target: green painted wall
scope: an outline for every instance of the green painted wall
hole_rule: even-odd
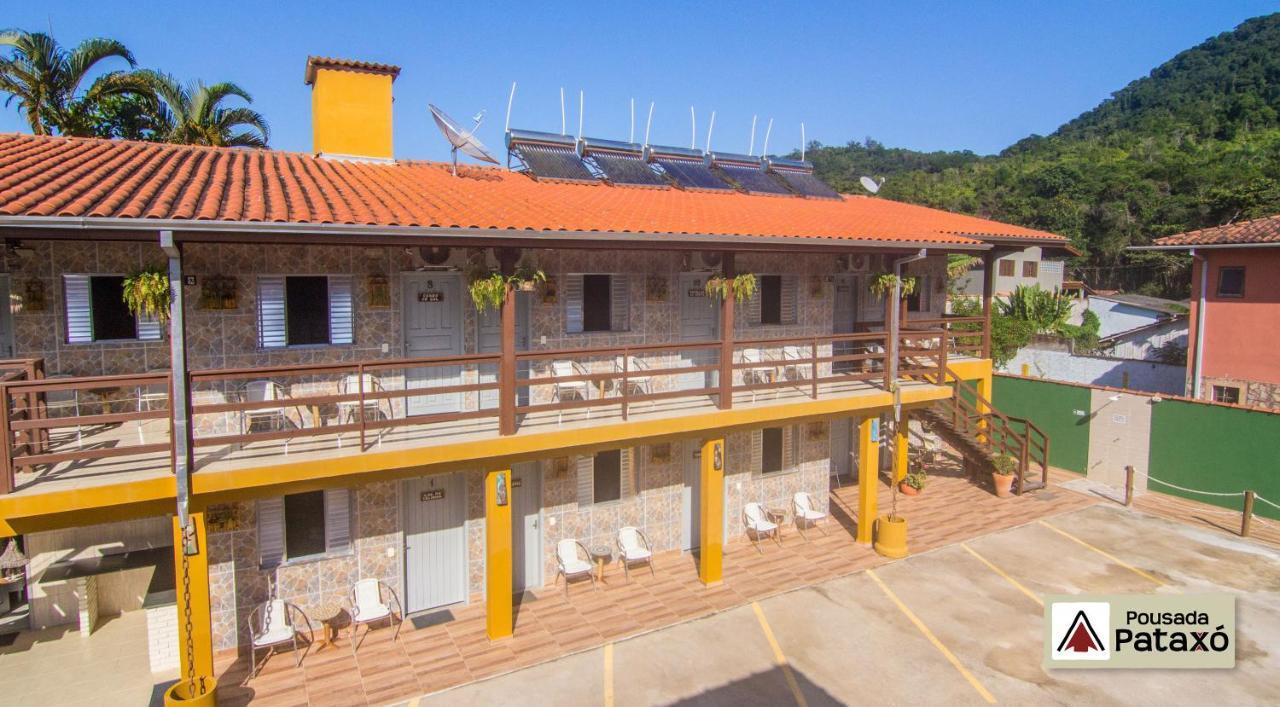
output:
[[[1151,476],[1181,486],[1205,491],[1230,493],[1251,490],[1273,502],[1280,503],[1280,415],[1222,406],[1166,400],[1153,406],[1149,466]],[[1149,481],[1150,489],[1239,511],[1243,505],[1241,497],[1212,497],[1188,493]],[[1255,504],[1255,514],[1280,520],[1280,511],[1260,501]]]
[[[992,404],[1005,415],[1029,419],[1050,438],[1050,465],[1079,473],[1086,473],[1089,449],[1089,420],[1087,413],[1091,408],[1089,388],[1065,385],[1046,381],[1022,379],[997,375],[993,381]],[[1086,411],[1086,416],[1076,416],[1075,410]]]

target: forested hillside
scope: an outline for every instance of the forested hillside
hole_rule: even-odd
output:
[[[843,191],[858,193],[857,176],[868,174],[887,177],[882,196],[984,216],[1067,235],[1085,255],[1075,262],[1079,274],[1095,287],[1117,287],[1154,294],[1185,295],[1189,286],[1185,256],[1127,252],[1123,249],[1167,234],[1280,212],[1280,14],[1256,18],[1180,54],[1048,136],[1029,136],[995,156],[980,157],[968,152],[923,153],[884,147],[870,140],[841,147],[812,146],[809,153],[819,175]]]

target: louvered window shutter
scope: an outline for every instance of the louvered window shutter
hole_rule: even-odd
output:
[[[761,297],[759,289],[758,289],[746,303],[746,313],[749,326],[761,326]]]
[[[568,274],[564,279],[563,293],[565,304],[565,329],[567,333],[579,333],[583,331],[583,276],[579,274]]]
[[[781,323],[787,325],[795,325],[798,320],[798,300],[799,275],[785,275],[780,278]]]
[[[163,327],[157,319],[147,316],[139,315],[137,318],[137,335],[139,340],[158,340],[162,338]]]
[[[751,448],[750,469],[752,474],[759,475],[762,473],[762,451],[763,435],[762,430],[757,429],[751,432]]]
[[[580,507],[594,505],[594,455],[583,455],[578,457],[576,462],[577,470],[577,499]]]
[[[795,460],[795,437],[793,433],[794,426],[790,425],[783,428],[782,449],[783,458],[782,461],[782,471],[785,472],[791,471]]]
[[[283,496],[259,500],[257,504],[258,540],[261,567],[273,567],[278,565],[283,561],[285,552],[284,521],[284,501]]]
[[[351,276],[329,276],[328,284],[330,327],[330,343],[335,345],[346,344],[352,344],[354,340],[354,320],[353,281]]]
[[[86,275],[64,275],[64,286],[66,307],[67,337],[68,343],[88,343],[93,341],[93,335],[90,294],[90,277]]]
[[[285,278],[280,276],[265,276],[258,279],[258,301],[259,345],[264,348],[283,347],[287,345],[285,302]]]
[[[629,277],[625,275],[613,274],[610,279],[611,291],[611,306],[610,310],[611,318],[610,331],[628,331],[630,327],[630,298]]]
[[[326,552],[344,552],[349,548],[351,543],[350,498],[349,490],[345,488],[324,490]]]
[[[620,481],[621,495],[623,499],[633,496],[637,491],[635,456],[633,448],[622,448],[620,451],[620,457],[621,477]]]

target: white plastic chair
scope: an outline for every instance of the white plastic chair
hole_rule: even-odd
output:
[[[648,564],[652,576],[656,576],[653,565],[651,545],[643,532],[638,528],[630,526],[619,528],[617,536],[617,543],[626,581],[629,582],[629,565],[634,564]]]
[[[759,383],[773,383],[776,379],[777,367],[773,365],[766,365],[767,359],[763,352],[756,348],[745,348],[740,353],[740,362],[744,364],[762,364],[742,368],[743,383],[747,385],[753,385]],[[756,401],[756,390],[751,390],[752,402]],[[778,392],[776,387],[773,392],[776,399]]]
[[[573,381],[557,381],[553,381],[552,402],[560,402],[569,397],[585,401],[590,399],[590,382],[585,380]],[[577,362],[569,360],[554,360],[551,365],[553,378],[566,378],[587,375],[587,371]],[[562,409],[558,411],[558,424],[562,423],[563,411]],[[586,418],[590,418],[590,409],[589,406],[586,410]]]
[[[366,625],[366,637],[371,629],[367,625],[387,619],[394,627],[393,641],[397,639],[403,619],[403,611],[394,589],[380,580],[373,578],[359,580],[351,589],[351,643],[354,656],[358,646],[356,638],[358,625]],[[389,595],[390,602],[386,601]]]
[[[806,524],[817,528],[826,536],[828,532],[818,522],[826,518],[828,514],[814,509],[811,497],[805,492],[798,492],[793,495],[792,501],[794,522],[802,537],[804,537],[804,528]]]
[[[626,390],[622,390],[622,378],[617,379],[616,386],[624,395],[634,392],[641,395],[647,395],[652,393],[652,376],[647,374],[648,366],[635,356],[627,356],[625,366],[627,371]],[[620,355],[615,358],[615,369],[620,375],[624,368],[624,357]],[[656,401],[649,400],[650,406],[654,405]]]
[[[784,363],[782,374],[784,379],[794,381],[809,380],[811,371],[809,360],[812,350],[808,347],[790,345],[783,347],[782,352]]]
[[[759,546],[758,541],[761,536],[771,536],[774,540],[781,547],[777,524],[769,520],[761,504],[753,502],[745,505],[743,511],[743,519],[748,536],[759,553],[764,554]]]
[[[562,539],[557,544],[557,570],[556,583],[558,584],[562,576],[565,581],[565,596],[568,596],[570,581],[584,577],[590,578],[594,589],[596,587],[596,579],[590,559],[590,554],[582,543],[575,539]]]
[[[277,407],[264,407],[242,410],[240,414],[241,435],[247,434],[259,421],[265,421],[273,432],[282,430],[288,425],[287,406],[281,405]],[[244,402],[256,403],[288,400],[288,395],[278,383],[268,380],[249,381],[243,387],[241,397]],[[285,454],[288,454],[289,439],[284,440]]]
[[[365,398],[363,404],[357,399],[340,401],[336,403],[339,425],[359,421],[363,406],[364,420],[377,419],[382,414],[385,397]],[[358,395],[362,389],[366,396],[371,393],[380,393],[384,391],[379,379],[370,373],[361,374],[351,373],[343,377],[339,384],[339,395]],[[380,446],[385,427],[378,427],[377,442]],[[338,447],[342,448],[342,434],[338,438]],[[392,416],[388,412],[387,419]]]
[[[296,606],[280,599],[274,599],[255,608],[248,618],[248,626],[251,639],[251,677],[255,677],[266,662],[277,649],[286,644],[291,645],[295,655],[295,667],[299,667],[304,653],[298,652],[298,641],[300,634],[296,617],[300,617],[306,628],[307,633],[304,638],[307,648],[314,642],[314,636],[310,622],[306,615]],[[257,661],[257,652],[264,649],[268,652],[261,665]]]

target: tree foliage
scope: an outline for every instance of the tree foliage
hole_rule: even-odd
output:
[[[1189,260],[1183,255],[1125,250],[1162,236],[1280,212],[1280,14],[1256,18],[1180,54],[1048,136],[1029,136],[995,156],[980,157],[969,153],[925,153],[886,148],[873,141],[841,147],[816,147],[808,154],[818,175],[843,191],[862,192],[855,173],[887,176],[882,196],[1046,230],[1066,236],[1085,255],[1072,261],[1076,274],[1095,288],[1112,288],[1180,298],[1189,292]]]

